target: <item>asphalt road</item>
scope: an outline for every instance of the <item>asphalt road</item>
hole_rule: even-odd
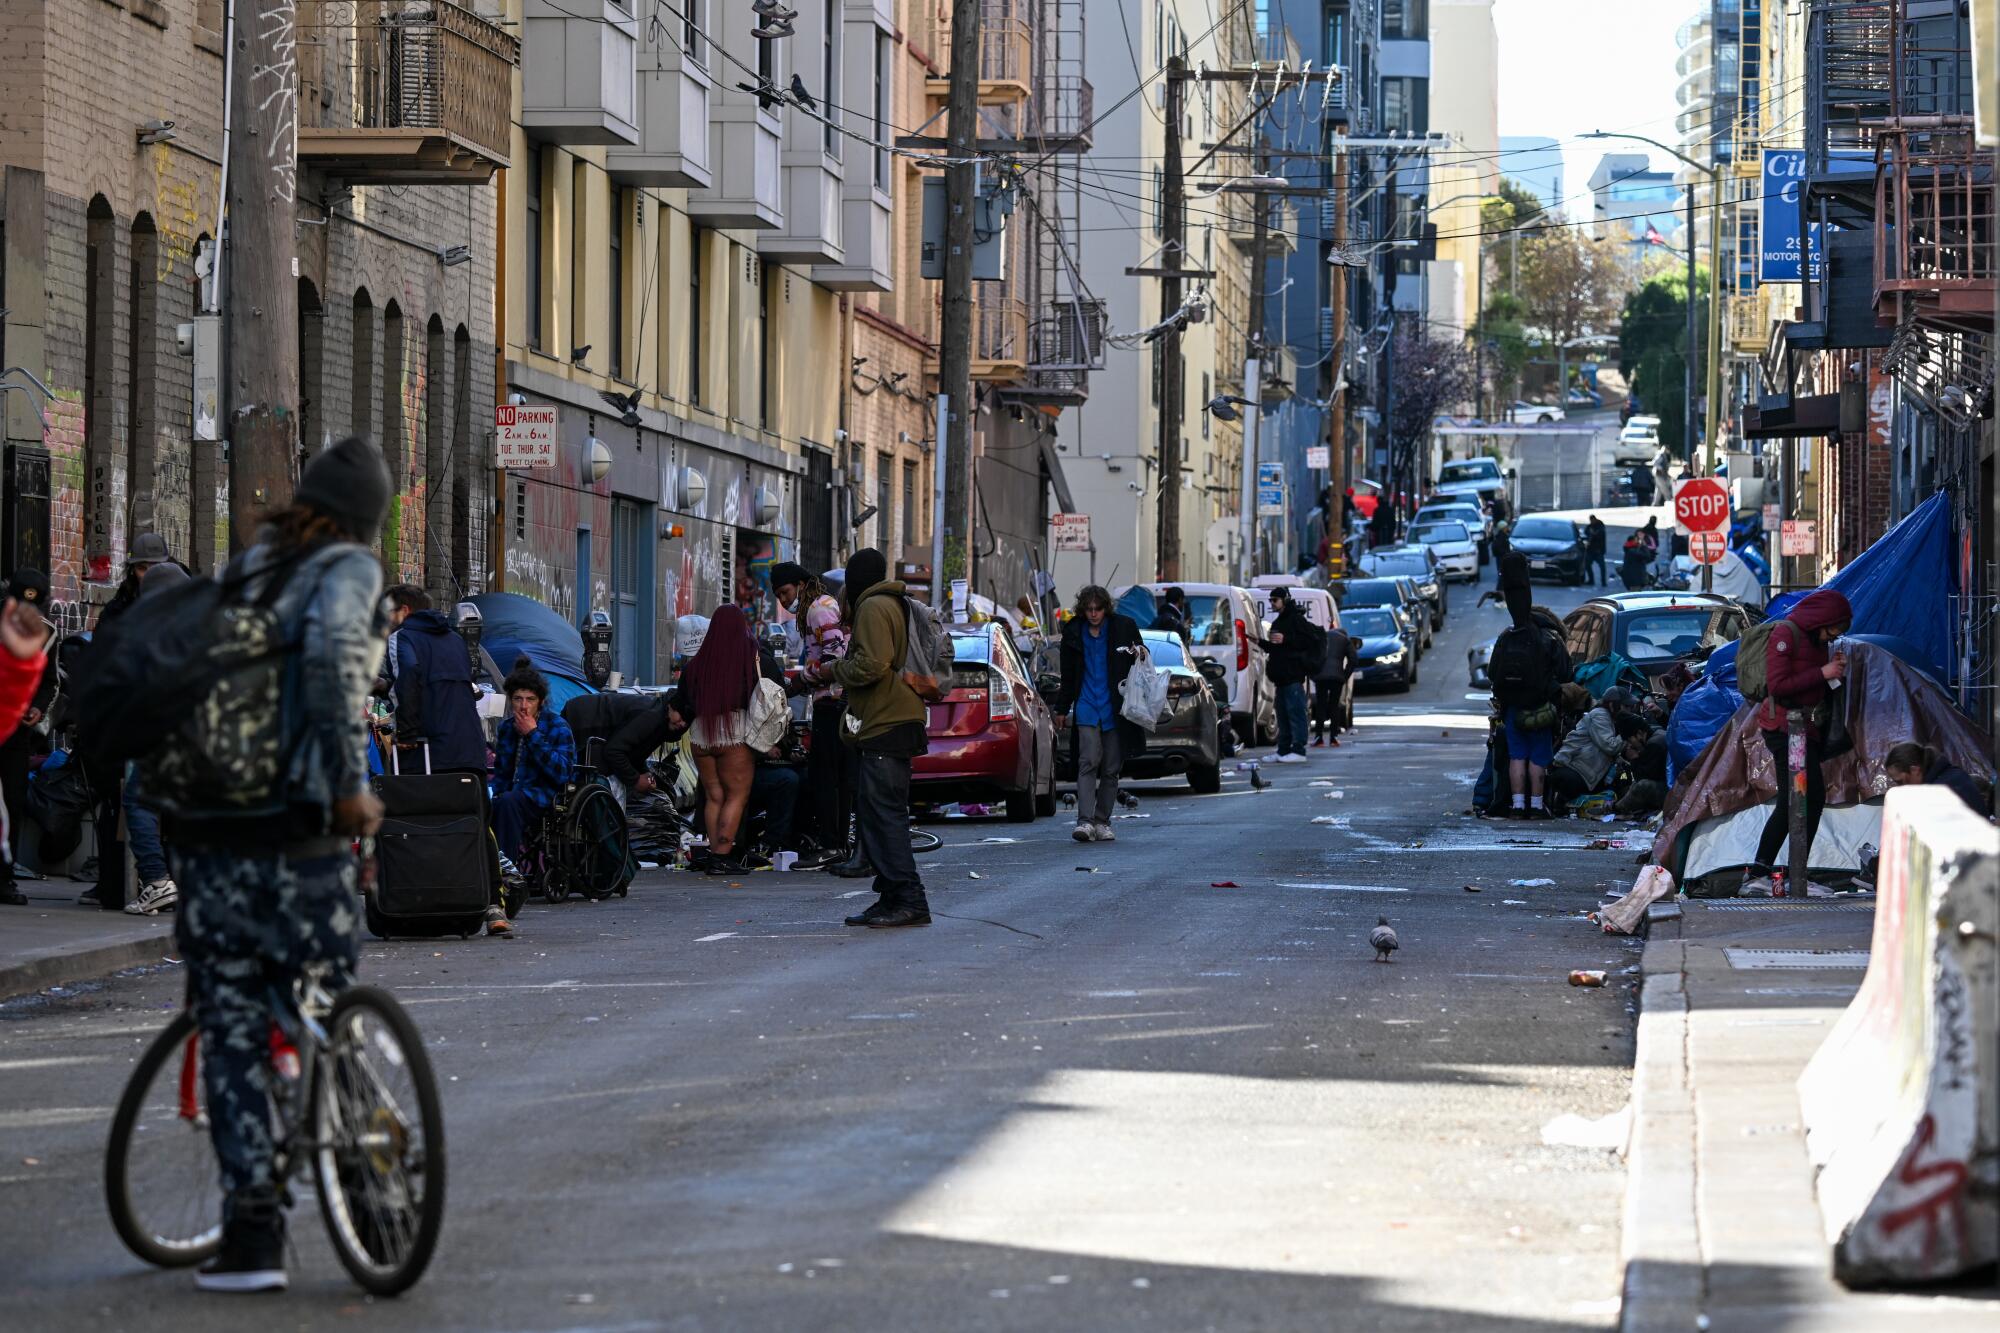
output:
[[[1603,1149],[1544,1143],[1550,1121],[1615,1113],[1628,1098],[1634,949],[1577,919],[1607,884],[1630,882],[1632,853],[1581,846],[1617,826],[1486,823],[1465,815],[1483,744],[1483,703],[1466,697],[1464,650],[1503,622],[1462,586],[1416,693],[1363,697],[1359,737],[1300,766],[1265,767],[1273,789],[1254,793],[1237,773],[1211,798],[1152,783],[1112,846],[1072,844],[1065,821],[942,823],[947,847],[922,860],[939,920],[929,929],[874,933],[842,928],[852,886],[821,875],[721,881],[651,873],[621,902],[531,908],[515,941],[368,944],[363,975],[397,990],[424,1029],[444,1088],[452,1179],[444,1243],[426,1280],[400,1301],[366,1303],[338,1271],[313,1208],[294,1212],[292,1292],[277,1298],[200,1297],[183,1274],[147,1271],[119,1247],[100,1202],[101,1145],[128,1066],[178,1001],[173,967],[0,1007],[0,1310],[18,1329],[745,1330],[1605,1329],[1615,1322],[1622,1167]],[[1391,966],[1375,965],[1364,938],[1380,913],[1395,921],[1403,946]],[[1567,986],[1575,967],[1610,969],[1605,990]],[[1565,609],[1581,594],[1552,588],[1544,600]]]

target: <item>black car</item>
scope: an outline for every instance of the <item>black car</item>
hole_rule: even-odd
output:
[[[1416,633],[1407,616],[1390,607],[1352,607],[1342,610],[1342,629],[1356,641],[1356,683],[1360,686],[1388,685],[1400,691],[1408,691],[1418,680]]]
[[[1528,516],[1520,519],[1514,526],[1510,535],[1511,549],[1528,556],[1530,577],[1555,577],[1568,584],[1582,584],[1590,579],[1584,526],[1574,521],[1547,516]]]
[[[1434,640],[1434,622],[1431,604],[1419,591],[1414,580],[1407,577],[1361,578],[1348,582],[1339,602],[1343,613],[1350,607],[1385,606],[1399,610],[1409,620],[1413,630],[1416,649],[1419,655]]]
[[[1361,559],[1362,569],[1372,577],[1402,577],[1411,579],[1419,592],[1430,605],[1433,624],[1438,628],[1444,626],[1448,608],[1445,579],[1434,552],[1421,544],[1380,549],[1366,553]]]

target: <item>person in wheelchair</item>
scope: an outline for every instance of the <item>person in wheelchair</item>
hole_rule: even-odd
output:
[[[492,827],[505,864],[519,864],[524,858],[531,830],[547,817],[576,770],[574,734],[560,713],[546,709],[549,687],[546,678],[524,659],[518,660],[502,686],[510,709],[496,742],[491,805]]]

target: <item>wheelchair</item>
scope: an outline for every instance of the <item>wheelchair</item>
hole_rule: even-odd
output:
[[[593,766],[582,764],[558,796],[555,804],[529,835],[529,864],[538,870],[540,894],[547,903],[559,903],[574,895],[593,900],[626,895],[637,868],[626,818],[607,780]]]

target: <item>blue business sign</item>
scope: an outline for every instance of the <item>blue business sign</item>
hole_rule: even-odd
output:
[[[1808,265],[1812,278],[1818,278],[1821,250],[1819,224],[1805,226],[1803,200],[1807,158],[1803,149],[1764,149],[1762,173],[1761,250],[1757,281],[1765,283],[1802,282]]]

